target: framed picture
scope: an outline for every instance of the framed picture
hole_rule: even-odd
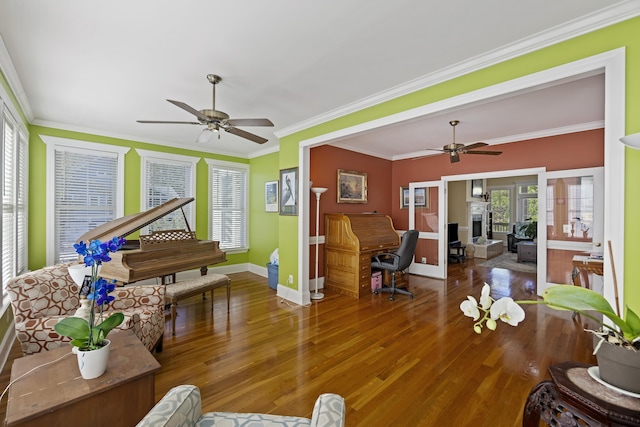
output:
[[[298,215],[298,208],[297,193],[298,185],[298,168],[293,168],[280,170],[280,184],[279,211],[280,215]]]
[[[404,209],[408,208],[409,204],[409,187],[401,187],[400,190],[400,209]]]
[[[367,174],[362,172],[349,171],[338,169],[337,174],[337,203],[367,203]]]
[[[426,188],[415,188],[414,199],[415,207],[427,207],[428,205]]]
[[[414,193],[414,199],[415,207],[428,207],[428,194],[425,188],[415,188]],[[409,205],[409,187],[401,187],[400,190],[401,194],[400,199],[400,205],[401,209],[406,209]]]
[[[265,183],[265,212],[278,212],[278,181],[270,181]]]

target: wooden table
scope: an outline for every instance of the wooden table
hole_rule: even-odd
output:
[[[155,395],[154,372],[160,369],[160,365],[131,331],[125,330],[111,333],[108,338],[112,341],[107,371],[100,377],[90,380],[84,380],[80,375],[76,355],[71,353],[71,347],[66,345],[55,350],[35,354],[17,359],[12,364],[11,381],[33,368],[49,362],[54,362],[41,367],[15,382],[10,388],[6,413],[6,426],[45,426],[49,427],[86,425],[91,426],[136,425],[155,404]]]
[[[541,420],[549,425],[576,426],[640,426],[640,399],[621,394],[601,384],[592,378],[586,370],[592,365],[574,362],[567,362],[550,366],[549,370],[552,380],[543,381],[532,389],[525,404],[523,415],[523,427],[538,427]]]
[[[581,286],[580,274],[582,274],[586,288],[591,289],[588,273],[591,273],[602,276],[603,274],[603,265],[604,263],[602,259],[594,258],[589,256],[575,255],[572,260],[573,268],[572,277],[574,286]]]

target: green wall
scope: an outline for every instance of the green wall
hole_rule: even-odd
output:
[[[46,265],[46,246],[43,239],[46,234],[46,145],[39,136],[46,135],[71,139],[133,148],[125,155],[125,182],[124,207],[125,215],[136,213],[140,211],[141,189],[140,157],[135,150],[136,148],[166,153],[222,160],[247,164],[251,162],[247,159],[239,158],[145,143],[37,126],[29,126],[30,137],[29,146],[29,252],[29,269],[33,270]],[[196,173],[196,223],[190,226],[195,229],[198,239],[208,239],[209,232],[208,221],[208,166],[205,160],[201,159],[197,164]],[[249,252],[236,254],[227,254],[227,262],[219,265],[227,265],[249,262]],[[254,190],[250,188],[250,201]]]
[[[287,136],[280,141],[280,162],[287,161],[286,167],[296,166],[300,141],[390,115],[507,81],[621,47],[626,47],[626,134],[640,132],[640,46],[640,18],[633,19],[530,53],[430,87]],[[630,262],[640,257],[640,247],[635,243],[640,235],[640,222],[634,220],[640,207],[640,199],[636,196],[640,191],[640,151],[626,149],[625,201],[625,301],[636,311],[640,309],[640,287],[631,279],[640,275],[640,263]],[[283,232],[295,226],[283,216],[280,220],[280,255],[281,271],[297,271],[297,233]]]
[[[272,251],[278,247],[279,240],[278,227],[278,220],[279,214],[276,212],[265,212],[265,183],[269,181],[277,181],[279,178],[279,156],[277,152],[250,160],[251,173],[250,180],[251,195],[250,199],[249,232],[250,245],[251,249],[249,253],[249,263],[264,267],[270,260],[270,255]]]

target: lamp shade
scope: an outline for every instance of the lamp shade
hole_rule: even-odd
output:
[[[622,143],[632,148],[636,149],[640,149],[640,133],[635,133],[637,134],[633,134],[622,137],[620,140]]]
[[[92,272],[92,267],[86,267],[85,264],[76,264],[68,266],[68,271],[70,275],[76,284],[81,287],[84,281],[85,276],[91,276]]]
[[[208,143],[211,138],[214,132],[214,130],[209,128],[205,128],[200,134],[197,139],[197,143]]]
[[[312,186],[311,191],[316,194],[321,194],[327,191],[328,189],[329,188],[319,187],[313,187]]]

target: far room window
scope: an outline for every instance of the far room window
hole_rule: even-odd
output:
[[[102,224],[123,216],[123,195],[124,155],[129,149],[127,148],[41,135],[42,139],[47,143],[47,265],[76,260],[77,254],[73,246],[80,236]]]
[[[238,252],[248,250],[247,226],[248,222],[248,180],[249,166],[245,164],[207,160],[209,165],[210,187],[210,225],[211,239],[220,242],[220,248],[225,251]]]
[[[538,188],[537,184],[518,184],[517,189],[517,197],[518,201],[517,208],[517,217],[519,222],[530,221],[537,221],[538,217]]]
[[[489,190],[492,216],[493,232],[502,233],[508,233],[512,230],[509,229],[511,222],[511,189],[507,188],[495,188]]]
[[[143,176],[142,177],[142,202],[141,211],[145,211],[175,198],[194,197],[196,165],[199,158],[161,153],[137,149],[137,153],[141,155]],[[194,223],[195,201],[185,205],[182,209],[177,210],[151,223],[144,232],[163,230],[188,230]],[[189,224],[185,224],[185,215]]]

